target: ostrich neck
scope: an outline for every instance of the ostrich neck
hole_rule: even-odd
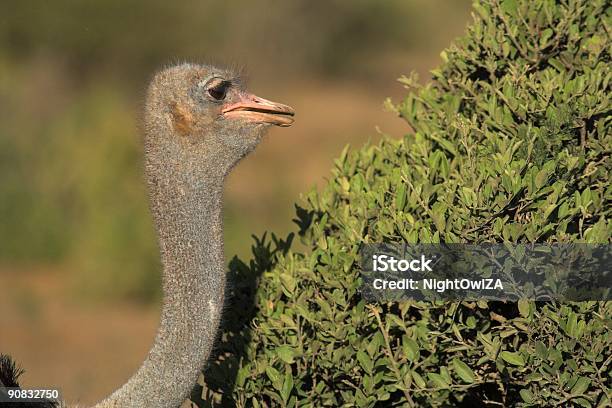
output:
[[[225,277],[221,215],[224,172],[210,165],[206,158],[195,154],[193,158],[185,158],[167,151],[158,152],[147,150],[146,161],[152,211],[158,234],[163,270],[163,302],[160,326],[153,346],[141,367],[128,382],[94,408],[120,407],[125,408],[155,407],[162,408],[177,407],[187,398],[207,360],[214,343],[224,299]]]

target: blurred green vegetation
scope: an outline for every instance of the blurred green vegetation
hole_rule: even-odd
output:
[[[466,19],[469,1],[388,0],[383,2],[368,0],[305,0],[286,2],[275,0],[251,2],[245,0],[168,2],[160,0],[121,1],[117,0],[83,2],[68,0],[50,2],[36,0],[27,2],[3,2],[0,30],[0,42],[4,55],[10,58],[28,59],[37,54],[49,55],[62,60],[72,68],[71,74],[81,77],[98,77],[101,72],[110,72],[138,82],[148,79],[142,74],[157,68],[160,64],[185,59],[204,58],[212,62],[260,63],[267,67],[279,66],[311,75],[356,75],[366,68],[362,62],[399,49],[427,49],[434,37],[444,36],[446,20]],[[442,23],[436,28],[431,22]]]
[[[393,71],[386,62],[410,52],[420,55],[437,55],[437,48],[429,50],[431,42],[446,37],[449,27],[466,24],[469,1],[307,1],[217,2],[117,1],[82,2],[71,0],[49,2],[37,0],[25,2],[3,2],[0,20],[0,264],[22,265],[54,263],[73,271],[78,290],[86,294],[118,295],[147,300],[159,295],[157,252],[141,174],[138,122],[139,107],[145,85],[154,70],[173,61],[190,60],[230,64],[248,64],[248,71],[265,83],[281,78],[289,86],[306,78],[348,82],[359,88],[393,82]],[[250,231],[243,230],[250,217],[230,200],[226,203],[229,215],[227,237],[245,236],[240,245],[227,246],[227,256],[248,251]],[[279,207],[270,206],[270,214],[279,213]],[[363,129],[363,134],[373,134],[373,129]]]

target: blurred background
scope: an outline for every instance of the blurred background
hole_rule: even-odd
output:
[[[227,258],[249,256],[252,235],[268,230],[283,235],[292,230],[293,206],[301,193],[325,181],[333,160],[347,143],[356,146],[385,134],[400,138],[409,128],[382,106],[386,96],[399,100],[405,91],[394,79],[413,70],[426,82],[429,70],[439,64],[439,52],[462,33],[470,18],[469,1],[413,0],[182,1],[150,0],[124,1],[35,0],[24,2],[1,0],[0,5],[0,352],[12,354],[26,369],[23,386],[59,386],[68,400],[85,403],[94,401],[125,381],[146,355],[155,333],[159,311],[160,275],[157,250],[142,177],[139,117],[145,86],[156,69],[183,60],[243,67],[249,78],[249,88],[262,97],[293,105],[298,113],[293,128],[272,131],[262,145],[233,172],[226,187],[225,236]]]

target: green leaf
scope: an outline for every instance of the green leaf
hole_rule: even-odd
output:
[[[239,368],[236,378],[236,385],[240,387],[242,387],[249,376],[250,374],[250,367],[251,366],[247,365]]]
[[[518,301],[518,306],[519,312],[521,316],[526,318],[529,317],[530,313],[530,303],[528,300],[522,299]]]
[[[290,294],[294,292],[296,287],[296,282],[294,277],[286,273],[283,273],[279,275],[279,276],[283,286],[286,290],[288,294]]]
[[[445,389],[449,388],[449,385],[442,375],[441,375],[437,373],[428,373],[427,375],[433,386],[440,389]]]
[[[574,404],[587,408],[591,408],[592,406],[591,402],[585,398],[581,397],[579,397],[573,399]],[[601,407],[608,406],[603,404],[605,404],[606,403],[598,405]]]
[[[488,9],[479,4],[475,2],[474,4],[473,2],[473,8],[474,8],[481,18],[485,20],[489,18],[489,14]]]
[[[584,377],[579,377],[575,384],[572,388],[570,392],[573,395],[582,395],[588,389],[591,382],[592,381],[588,378]]]
[[[405,204],[406,200],[406,187],[404,183],[400,183],[398,188],[396,192],[395,204],[396,208],[400,211],[404,209]]]
[[[372,372],[373,366],[372,360],[370,358],[363,350],[359,350],[356,355],[356,357],[361,367],[369,374]]]
[[[295,353],[293,348],[284,344],[276,349],[276,353],[280,359],[284,362],[288,364],[292,364],[294,361],[294,355]]]
[[[517,6],[518,8],[516,0],[503,0],[501,4],[502,9],[505,13],[513,15],[516,14]]]
[[[280,392],[282,399],[286,402],[289,398],[291,396],[291,392],[293,388],[293,378],[290,370],[287,370],[285,374],[285,378],[284,379],[282,388]]]
[[[539,358],[543,360],[547,359],[548,355],[548,350],[544,343],[538,340],[535,344],[535,348],[536,354]]]
[[[414,361],[418,360],[419,356],[419,347],[416,341],[411,338],[407,336],[402,336],[402,349],[406,358],[410,361]]]
[[[415,371],[412,371],[411,374],[413,379],[415,383],[418,388],[424,388],[426,387],[426,383],[425,381],[419,373]]]
[[[554,32],[553,31],[551,28],[545,28],[540,35],[540,45],[541,47],[545,46],[550,37],[552,36]]]
[[[271,381],[273,385],[277,390],[281,389],[283,383],[283,379],[279,371],[274,368],[270,366],[267,366],[265,370],[268,377]]]
[[[452,359],[452,364],[456,374],[465,382],[470,384],[475,381],[475,375],[471,368],[468,365],[457,358]]]
[[[530,403],[533,402],[534,398],[534,396],[532,392],[530,390],[526,389],[521,389],[519,392],[520,395],[524,402]]]
[[[502,351],[500,354],[501,358],[505,361],[511,364],[518,366],[523,366],[525,365],[525,361],[521,354],[517,352]]]

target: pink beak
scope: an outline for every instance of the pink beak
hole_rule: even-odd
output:
[[[242,118],[254,123],[267,123],[283,127],[287,127],[292,125],[294,121],[293,117],[295,113],[294,109],[290,106],[270,101],[251,94],[244,94],[238,102],[225,106],[222,110],[223,117]]]

